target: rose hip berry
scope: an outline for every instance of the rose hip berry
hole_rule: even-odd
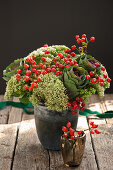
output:
[[[67,132],[67,128],[64,126],[63,125],[62,130],[63,132]]]
[[[71,47],[74,51],[76,48],[76,46],[74,45]]]
[[[90,40],[92,42],[96,41],[95,40],[95,37],[91,37]]]
[[[24,64],[24,68],[27,69],[29,68],[29,65],[28,64]]]
[[[66,128],[70,128],[71,127],[71,123],[69,121],[66,126],[68,127]]]

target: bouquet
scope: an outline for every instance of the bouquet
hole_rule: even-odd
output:
[[[7,67],[3,72],[3,78],[6,80],[7,84],[5,95],[5,99],[9,100],[13,96],[18,97],[21,103],[31,103],[35,106],[41,102],[45,104],[49,110],[61,112],[70,108],[72,109],[72,114],[76,114],[79,108],[82,112],[85,107],[85,102],[87,102],[88,97],[91,97],[91,95],[97,93],[99,97],[103,97],[105,89],[110,87],[111,80],[108,75],[105,66],[92,56],[87,53],[87,47],[89,43],[95,41],[95,37],[91,37],[89,41],[84,33],[81,38],[76,34],[76,39],[77,45],[72,45],[71,49],[63,45],[55,45],[49,46],[46,44],[42,47],[34,51],[24,58],[17,59]]]

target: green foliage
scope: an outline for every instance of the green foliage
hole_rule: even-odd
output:
[[[87,101],[87,98],[93,96],[91,95],[95,94],[96,90],[92,87],[87,87],[89,88],[81,89],[80,94],[84,101]]]

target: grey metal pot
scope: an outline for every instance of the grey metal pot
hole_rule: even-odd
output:
[[[41,104],[34,108],[34,110],[35,120],[37,132],[39,139],[41,143],[45,149],[54,150],[61,150],[61,137],[63,133],[62,132],[62,126],[66,126],[66,125],[68,121],[71,122],[72,126],[70,126],[74,129],[76,129],[77,125],[78,117],[78,112],[76,115],[72,115],[72,110],[63,111],[63,112],[52,111],[48,110],[46,106],[43,104]]]

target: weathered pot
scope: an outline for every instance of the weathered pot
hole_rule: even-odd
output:
[[[68,166],[72,167],[73,166],[77,166],[81,164],[79,163],[81,163],[84,151],[86,139],[86,135],[84,132],[83,135],[79,137],[76,138],[76,140],[66,139],[63,137],[61,137],[62,152],[63,160],[65,165]]]
[[[78,112],[76,115],[72,115],[72,110],[63,111],[61,114],[61,112],[53,111],[48,110],[46,106],[42,104],[40,104],[40,105],[34,108],[35,121],[36,125],[36,126],[38,137],[41,143],[45,149],[54,150],[61,150],[61,137],[63,133],[62,130],[62,126],[66,126],[66,125],[68,121],[71,122],[72,126],[70,126],[74,129],[76,129],[78,118]]]

